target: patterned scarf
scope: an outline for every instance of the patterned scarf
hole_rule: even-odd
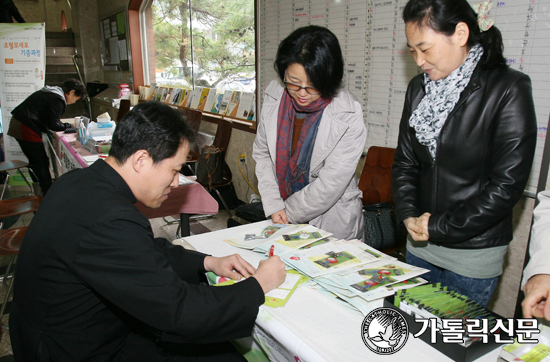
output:
[[[435,161],[437,146],[437,140],[441,130],[449,114],[458,101],[461,93],[465,88],[469,82],[472,74],[479,60],[483,54],[483,47],[478,44],[471,48],[466,59],[462,65],[445,78],[433,82],[426,73],[424,75],[426,94],[412,114],[409,120],[409,126],[415,129],[417,139],[422,145],[427,146],[432,157]]]
[[[276,171],[281,197],[285,200],[291,195],[309,184],[309,172],[311,157],[321,116],[325,108],[332,100],[320,98],[306,106],[299,105],[288,93],[286,89],[283,93],[278,113],[278,126],[276,150]],[[308,114],[304,121],[296,148],[295,152],[291,157],[292,135],[295,115],[296,111]]]

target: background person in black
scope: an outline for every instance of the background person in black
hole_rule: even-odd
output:
[[[25,23],[25,21],[19,12],[16,6],[13,2],[13,0],[0,0],[0,23],[13,23],[13,18],[19,23]]]
[[[175,246],[163,238],[154,238],[149,220],[133,205],[138,200],[152,208],[160,207],[172,187],[178,186],[178,174],[186,159],[192,134],[178,111],[158,102],[143,102],[125,115],[116,127],[108,159],[97,161],[89,167],[69,172],[55,182],[30,224],[18,256],[12,308],[10,312],[10,336],[16,361],[145,361],[245,361],[227,341],[250,335],[260,306],[265,300],[264,294],[282,283],[286,275],[283,262],[275,256],[261,262],[257,271],[238,255],[216,258]],[[235,279],[243,275],[248,279],[227,287],[213,287],[199,284],[199,276],[206,271]]]
[[[44,197],[52,184],[49,166],[49,158],[44,147],[41,134],[49,130],[56,131],[65,131],[71,124],[60,122],[60,117],[64,114],[67,104],[72,104],[86,96],[87,92],[81,82],[75,79],[68,79],[61,87],[47,86],[33,93],[12,111],[12,118],[9,125],[8,135],[16,139],[29,162],[32,171],[31,176],[34,182],[38,182]]]

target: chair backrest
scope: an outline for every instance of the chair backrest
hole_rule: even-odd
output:
[[[124,115],[130,111],[130,100],[128,99],[121,99],[118,112],[117,115],[116,123],[118,124],[118,123],[124,116]]]
[[[198,110],[185,108],[187,109],[184,109],[184,113],[186,117],[186,121],[189,127],[196,133],[198,132],[200,127],[202,116],[202,112]]]
[[[363,193],[363,197],[362,201],[364,206],[388,201],[392,203],[392,167],[394,160],[395,149],[373,146],[371,146],[368,151],[359,183],[359,188]]]
[[[232,121],[226,120],[220,120],[218,123],[217,132],[216,130],[215,138],[213,142],[213,146],[222,149],[222,155],[225,160],[225,155],[230,141],[232,130]]]

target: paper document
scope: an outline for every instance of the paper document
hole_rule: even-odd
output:
[[[351,267],[376,261],[385,258],[388,260],[396,259],[382,253],[358,240],[338,240],[312,247],[308,249],[295,250],[281,255],[281,259],[288,265],[302,272],[312,278],[331,273],[338,269]]]
[[[309,280],[307,276],[302,275],[295,270],[290,269],[286,271],[286,277],[284,282],[277,288],[272,290],[265,295],[265,301],[264,305],[275,308],[284,306],[298,286]],[[236,280],[220,277],[211,272],[207,272],[207,277],[208,281],[215,286],[228,286],[239,282],[246,279]]]
[[[274,246],[274,255],[279,255],[287,253],[300,248],[305,245],[310,244],[324,238],[333,235],[326,231],[319,229],[312,225],[290,225],[283,230],[282,234],[277,234],[277,239],[268,241],[258,246],[253,250],[257,252],[268,253],[272,245]]]
[[[344,272],[337,272],[331,275],[342,287],[345,287],[359,296],[369,301],[386,296],[389,290],[391,296],[394,292],[382,287],[392,285],[420,275],[428,272],[429,270],[413,266],[396,260],[392,261],[384,260],[349,269]]]
[[[278,224],[274,224],[266,227],[262,227],[254,229],[238,234],[234,235],[229,238],[224,240],[226,242],[237,247],[247,249],[252,249],[269,241],[273,241],[281,237],[282,237],[283,230],[291,225]]]

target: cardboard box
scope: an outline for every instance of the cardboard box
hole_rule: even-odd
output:
[[[504,344],[499,344],[495,342],[494,335],[489,334],[488,339],[488,343],[483,343],[479,340],[475,341],[467,347],[465,347],[457,343],[443,343],[443,335],[438,331],[436,335],[436,344],[431,344],[431,338],[430,327],[425,332],[418,337],[420,339],[431,346],[455,361],[460,362],[470,362],[488,353],[496,348],[504,346]],[[405,318],[409,328],[409,332],[413,335],[417,334],[422,329],[422,323],[416,322],[414,317],[408,314],[402,310],[394,306],[394,296],[391,296],[384,299],[384,307],[390,307],[400,312]],[[499,318],[506,319],[496,314],[495,314]]]

